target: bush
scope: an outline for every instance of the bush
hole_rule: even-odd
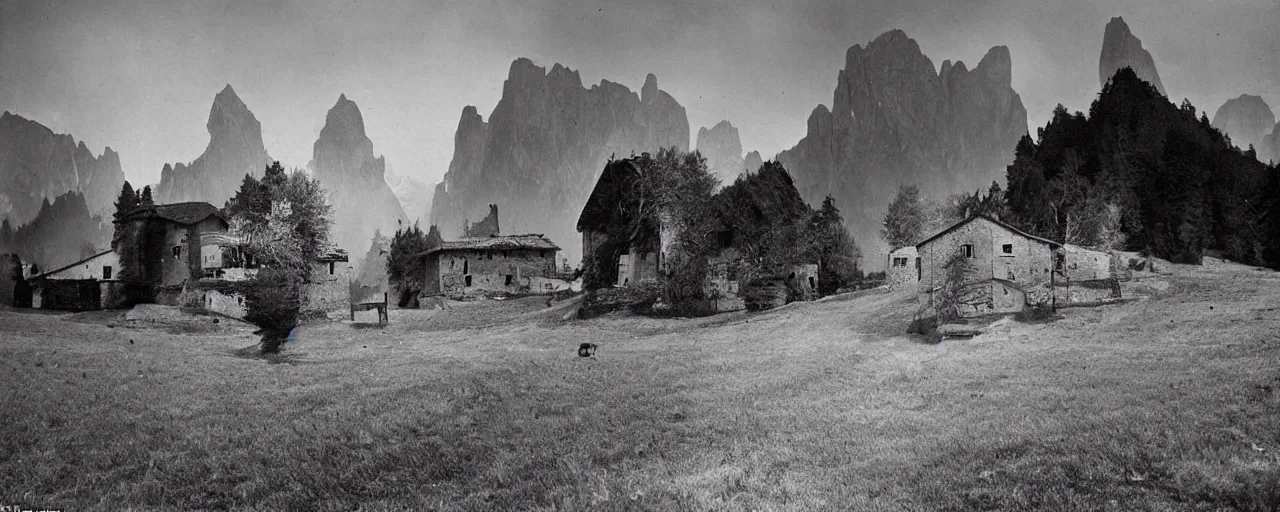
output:
[[[1045,323],[1062,318],[1058,315],[1048,306],[1039,305],[1029,308],[1027,308],[1015,314],[1014,319],[1024,323]]]
[[[284,269],[274,267],[262,268],[253,280],[244,287],[245,294],[246,320],[261,327],[262,343],[261,353],[266,354],[278,353],[289,333],[298,323],[301,306],[300,289],[300,279],[294,274]]]
[[[935,317],[931,316],[916,316],[909,325],[907,329],[907,334],[915,334],[924,336],[924,342],[931,344],[936,344],[942,341],[942,336],[937,330],[937,322]]]

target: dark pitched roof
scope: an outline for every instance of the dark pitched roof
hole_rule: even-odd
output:
[[[527,234],[525,235],[497,235],[479,238],[468,238],[452,241],[445,241],[418,255],[424,256],[438,252],[447,251],[472,250],[515,250],[522,249],[545,250],[560,250],[552,241],[539,234]]]
[[[334,248],[329,250],[325,253],[317,257],[315,261],[323,263],[326,262],[348,262],[349,258],[346,250]]]
[[[159,218],[171,221],[181,225],[189,225],[196,224],[212,216],[216,216],[222,220],[226,220],[218,208],[207,202],[184,202],[140,207],[126,216],[126,220],[130,220],[142,218]]]
[[[641,171],[632,159],[622,159],[607,163],[588,198],[577,222],[576,229],[580,232],[588,230],[600,230],[609,223],[616,204],[622,200],[622,196],[630,181],[636,179]]]
[[[997,219],[991,216],[980,214],[965,219],[941,231],[918,243],[915,247],[919,248],[933,240],[947,233],[976,219],[981,218],[987,220],[996,224],[1021,236],[1034,240],[1046,243],[1052,246],[1056,246],[1060,247],[1062,244],[1048,239],[1029,234]]]
[[[99,252],[91,256],[56,269],[45,272],[31,277],[30,280],[37,280],[44,279],[51,275],[76,267],[89,261],[109,253],[113,252],[113,249],[108,249],[104,251]]]

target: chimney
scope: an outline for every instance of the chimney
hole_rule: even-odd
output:
[[[496,204],[490,204],[489,206],[490,210],[489,215],[493,219],[494,231],[494,235],[500,235],[501,232],[499,226],[498,208]]]

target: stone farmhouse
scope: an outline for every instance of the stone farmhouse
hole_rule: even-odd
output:
[[[657,222],[637,222],[624,218],[628,209],[651,198],[640,197],[644,192],[638,186],[641,170],[631,158],[608,162],[582,209],[576,228],[583,236],[583,257],[584,265],[596,258],[600,252],[611,246],[613,237],[629,241],[616,255],[616,260],[608,266],[617,270],[612,284],[622,287],[657,280],[666,270],[666,261],[676,234],[661,211],[656,213]],[[721,226],[714,234],[718,251],[708,259],[708,295],[714,297],[709,305],[714,311],[723,312],[745,309],[737,271],[742,257],[733,246],[735,234],[731,228]],[[776,296],[775,305],[783,305],[791,294],[805,301],[817,298],[817,265],[809,262],[795,262],[787,276],[779,276],[777,282],[771,283],[768,295]],[[615,233],[619,225],[634,226],[634,232]]]
[[[915,246],[906,246],[894,250],[888,253],[886,261],[886,284],[892,289],[898,289],[917,286],[921,275],[921,261]]]
[[[557,273],[556,258],[559,247],[540,234],[500,235],[487,236],[440,242],[418,256],[423,274],[423,295],[442,295],[453,298],[462,298],[491,294],[533,294],[550,293],[568,288],[569,282]]]
[[[1054,307],[1105,302],[1119,298],[1119,285],[1113,273],[1118,258],[1103,252],[1063,244],[1023,232],[993,217],[978,215],[964,220],[933,235],[915,246],[919,261],[917,290],[922,311],[936,311],[944,294],[953,294],[957,314],[962,317],[1018,312],[1030,307]]]
[[[228,233],[229,221],[219,209],[204,201],[144,206],[119,221],[125,225],[128,242],[137,244],[137,250],[132,251],[134,262],[122,262],[140,270],[140,276],[157,303],[201,308],[236,318],[244,318],[244,298],[234,284],[252,278],[262,263],[245,250],[241,242]],[[332,249],[312,263],[311,279],[303,291],[303,316],[315,317],[349,309],[349,267],[346,251]]]
[[[81,311],[117,307],[123,304],[120,281],[118,279],[119,259],[114,250],[107,250],[85,259],[36,276],[30,279],[31,291],[32,296],[30,306],[36,308]]]
[[[156,292],[162,297],[173,298],[189,280],[201,278],[205,273],[203,255],[208,251],[202,247],[204,233],[225,233],[229,226],[228,221],[218,208],[206,202],[187,202],[183,203],[145,206],[133,211],[120,221],[127,233],[126,238],[137,244],[138,250],[132,251],[134,261],[121,262],[139,270],[140,277],[157,288]]]

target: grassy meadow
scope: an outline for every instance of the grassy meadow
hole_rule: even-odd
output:
[[[1066,309],[1054,322],[1030,324],[998,319],[978,338],[931,343],[903,333],[916,306],[911,292],[865,291],[759,314],[735,313],[700,319],[653,319],[617,313],[586,321],[565,321],[540,298],[462,303],[443,311],[394,310],[385,329],[372,325],[373,311],[351,322],[309,324],[287,345],[285,362],[276,364],[236,355],[256,342],[251,327],[232,320],[153,309],[83,313],[0,310],[0,503],[71,510],[175,509],[300,510],[1276,510],[1280,505],[1280,274],[1226,264],[1176,269],[1125,290],[1133,301],[1103,307]],[[598,343],[597,358],[575,357],[580,342]]]

